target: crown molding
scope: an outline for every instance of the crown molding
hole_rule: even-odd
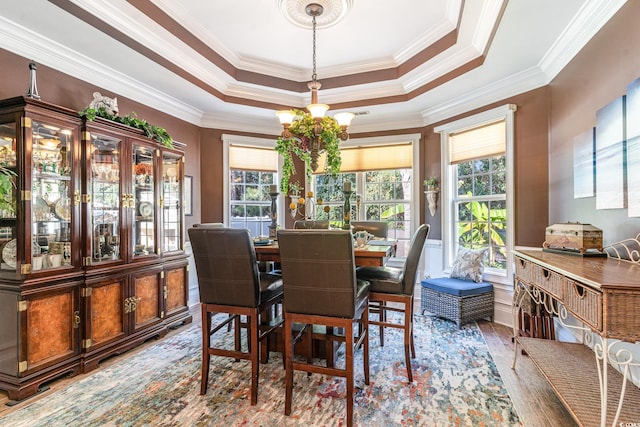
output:
[[[18,25],[0,16],[0,46],[9,51],[47,66],[74,77],[156,109],[196,125],[200,122],[203,112],[147,85],[115,70],[104,64],[82,55],[75,51],[41,36],[30,29]],[[87,94],[87,103],[91,100],[90,94]],[[25,74],[27,69],[25,64]]]
[[[424,126],[429,125],[449,118],[505,99],[543,86],[547,84],[545,74],[539,67],[535,66],[516,74],[511,75],[505,78],[485,86],[480,89],[466,93],[462,96],[452,99],[448,102],[440,104],[432,108],[423,110],[421,114],[424,120]]]
[[[540,68],[546,73],[546,83],[550,83],[560,72],[628,0],[609,0],[604,2],[597,0],[588,0],[582,7],[571,22],[544,56],[539,63]]]
[[[254,117],[249,119],[245,116],[235,116],[227,113],[223,114],[213,113],[205,113],[202,117],[200,127],[209,128],[247,133],[247,132],[258,133],[269,135],[274,135],[274,140],[279,136],[282,131],[282,127],[274,113],[273,119],[258,117]]]
[[[481,52],[477,50],[472,46],[467,46],[456,49],[449,49],[442,54],[416,68],[406,75],[398,79],[402,84],[406,92],[410,92],[425,85],[441,76],[446,74],[468,63],[481,56]]]
[[[395,67],[409,60],[413,57],[418,54],[426,48],[430,46],[452,31],[456,29],[458,17],[456,15],[453,22],[445,17],[437,26],[424,33],[416,39],[409,45],[405,47],[393,55]]]

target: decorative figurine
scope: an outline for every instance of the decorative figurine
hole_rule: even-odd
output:
[[[93,99],[90,103],[88,107],[97,110],[103,108],[110,114],[116,116],[118,115],[118,111],[117,98],[111,98],[104,96],[102,96],[100,92],[93,92]]]
[[[38,93],[36,81],[36,72],[37,66],[35,62],[31,61],[29,64],[29,85],[28,89],[26,93],[26,97],[33,99],[40,100],[40,97]]]

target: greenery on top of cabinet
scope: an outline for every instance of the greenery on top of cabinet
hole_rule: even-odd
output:
[[[114,121],[143,131],[147,137],[157,141],[167,148],[174,148],[172,138],[164,128],[153,125],[147,122],[146,120],[138,118],[135,112],[130,115],[120,116],[112,114],[103,107],[97,109],[88,107],[78,112],[80,115],[90,121],[93,121],[97,116],[105,119]]]

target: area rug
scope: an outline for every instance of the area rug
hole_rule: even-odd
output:
[[[195,324],[129,357],[125,355],[111,365],[97,370],[91,375],[0,419],[0,424],[14,427],[61,426],[339,426],[346,425],[345,379],[299,372],[295,374],[292,415],[284,416],[284,373],[280,354],[272,353],[268,364],[261,365],[258,404],[252,407],[249,402],[249,385],[250,365],[248,361],[235,362],[225,358],[212,357],[209,388],[205,396],[199,395],[201,333]],[[474,322],[458,330],[453,322],[426,316],[415,316],[416,357],[412,362],[414,381],[409,385],[406,378],[401,330],[385,331],[385,347],[380,347],[376,328],[371,328],[370,369],[370,386],[364,384],[361,349],[355,355],[356,384],[354,424],[360,426],[517,426],[521,424],[478,327]],[[218,338],[231,345],[231,333]],[[344,355],[339,354],[338,364],[344,363]]]

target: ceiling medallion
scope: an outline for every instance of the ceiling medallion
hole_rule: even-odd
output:
[[[277,0],[281,12],[285,18],[295,25],[307,29],[311,29],[311,24],[309,21],[309,16],[305,9],[310,3],[314,3],[322,7],[323,11],[321,15],[317,17],[317,21],[316,25],[317,29],[327,28],[334,25],[340,21],[352,9],[353,0]]]

